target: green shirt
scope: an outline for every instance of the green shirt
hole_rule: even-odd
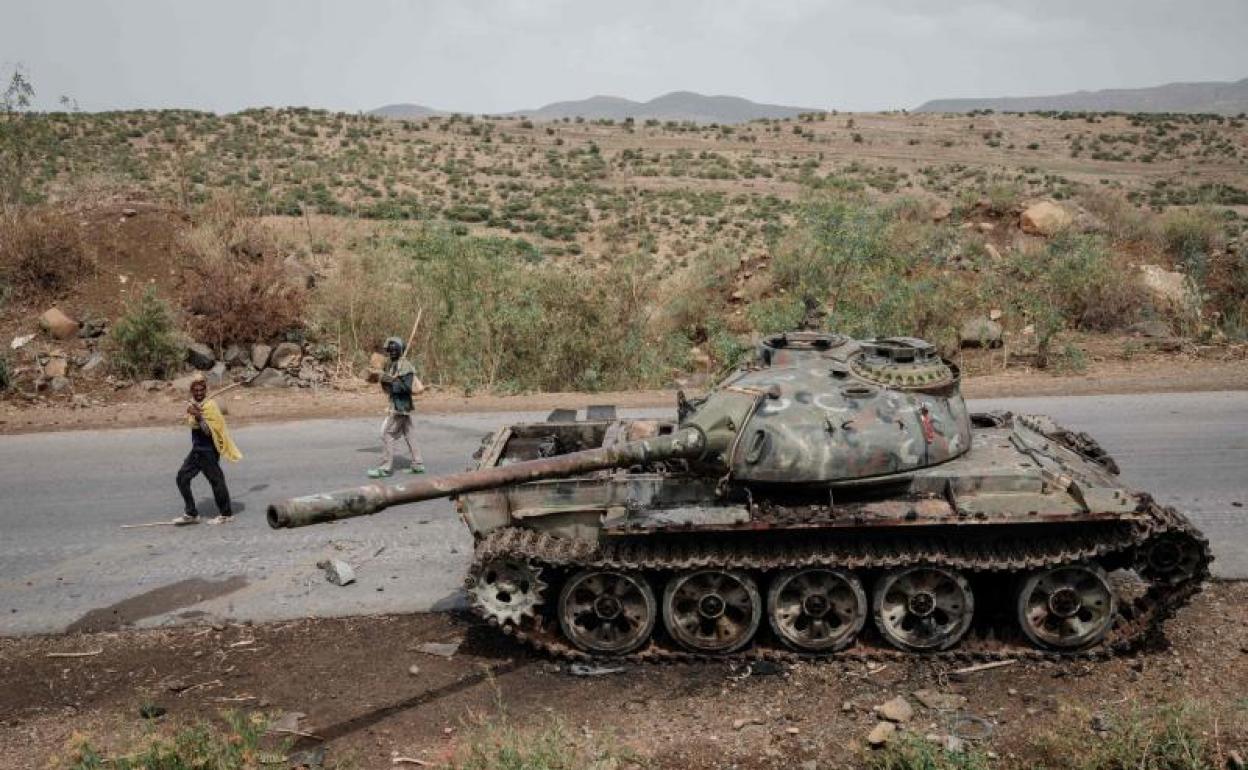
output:
[[[409,414],[413,409],[413,401],[412,394],[415,376],[414,366],[405,358],[401,358],[397,361],[392,361],[387,365],[386,372],[392,379],[390,383],[382,385],[383,389],[387,392],[390,398],[392,412],[398,414]]]

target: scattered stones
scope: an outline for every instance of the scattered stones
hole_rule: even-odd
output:
[[[189,342],[186,347],[186,362],[198,370],[207,370],[212,368],[215,362],[215,357],[211,348],[204,344],[196,342]]]
[[[1003,329],[1000,324],[986,317],[978,317],[967,321],[962,326],[960,332],[960,341],[961,347],[998,347],[1002,344],[1003,334]]]
[[[592,665],[577,663],[573,663],[568,666],[568,671],[571,675],[581,677],[592,677],[603,676],[625,672],[626,668],[622,666],[612,666]]]
[[[1024,210],[1020,217],[1020,226],[1024,233],[1049,237],[1054,235],[1070,226],[1073,220],[1072,216],[1066,209],[1052,202],[1042,201],[1031,206]]]
[[[344,561],[337,559],[326,559],[317,563],[318,567],[325,571],[326,580],[338,586],[345,586],[355,582],[355,576],[353,568]]]
[[[268,728],[269,732],[280,732],[287,733],[298,732],[300,729],[300,721],[306,716],[303,712],[292,711],[284,713],[270,724]]]
[[[277,369],[284,369],[298,366],[302,355],[302,350],[298,344],[287,342],[283,342],[273,349],[269,362],[270,366]]]
[[[875,713],[889,722],[904,723],[911,720],[914,713],[913,708],[903,696],[897,696],[891,700],[879,705],[874,708]]]
[[[10,348],[14,350],[20,349],[30,342],[35,336],[35,334],[31,334],[16,336],[12,340]]]
[[[74,394],[71,399],[71,405],[75,408],[87,408],[91,406],[91,403],[88,397],[82,394]]]
[[[158,380],[144,380],[139,383],[139,387],[143,390],[149,392],[154,392],[163,389],[166,384],[164,381]]]
[[[882,747],[889,742],[896,732],[897,728],[896,724],[889,722],[878,722],[868,735],[866,740],[869,746],[876,748]]]
[[[422,643],[415,648],[417,652],[445,658],[451,658],[456,654],[463,639],[458,639],[454,641],[445,643],[431,642]]]
[[[250,357],[252,366],[258,370],[264,369],[268,364],[272,351],[272,347],[262,343],[258,343],[251,346]]]
[[[63,340],[75,337],[79,330],[79,324],[63,312],[58,307],[51,307],[42,314],[39,319],[39,326],[54,338]]]
[[[927,708],[937,710],[956,710],[966,705],[968,699],[960,694],[923,689],[914,692],[913,695],[917,701]]]

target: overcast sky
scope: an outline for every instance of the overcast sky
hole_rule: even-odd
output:
[[[187,107],[225,112],[253,106],[302,105],[352,111],[409,101],[442,109],[486,113],[532,108],[554,101],[607,93],[642,100],[673,90],[739,95],[758,101],[828,109],[869,110],[913,107],[930,98],[1046,94],[1082,89],[1147,86],[1176,81],[1237,80],[1248,76],[1248,0],[513,0],[0,0],[0,73],[6,80],[14,64],[26,65],[44,107],[68,94],[85,109]]]

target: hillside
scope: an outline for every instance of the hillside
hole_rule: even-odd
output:
[[[1197,113],[1236,115],[1248,112],[1248,78],[1235,82],[1174,83],[1148,88],[1084,91],[1055,95],[1026,97],[940,99],[929,101],[917,108],[915,112],[962,113],[980,110],[991,110],[999,112],[1064,111],[1090,112]]]
[[[370,111],[369,114],[381,117],[399,119],[413,119],[417,120],[444,114],[440,111],[423,105],[407,103],[400,103],[383,106]]]

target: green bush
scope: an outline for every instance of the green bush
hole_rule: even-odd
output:
[[[1163,243],[1177,265],[1199,282],[1203,281],[1208,271],[1208,262],[1213,251],[1219,247],[1223,239],[1223,224],[1218,215],[1208,208],[1199,207],[1187,209],[1170,209],[1160,219],[1160,229]]]
[[[183,358],[184,350],[178,339],[172,313],[167,303],[160,299],[153,288],[149,287],[138,301],[130,306],[114,325],[109,336],[110,365],[117,374],[133,379],[163,378],[176,371]]]
[[[124,755],[105,757],[86,740],[74,747],[68,766],[72,770],[219,770],[232,770],[268,766],[284,766],[284,758],[290,742],[272,742],[272,748],[264,748],[268,719],[261,714],[247,716],[236,713],[225,713],[226,727],[224,731],[212,725],[204,723],[180,730],[171,738],[154,735],[148,737],[143,744]]]
[[[11,365],[8,356],[0,352],[0,393],[10,388],[12,384],[12,380]]]

